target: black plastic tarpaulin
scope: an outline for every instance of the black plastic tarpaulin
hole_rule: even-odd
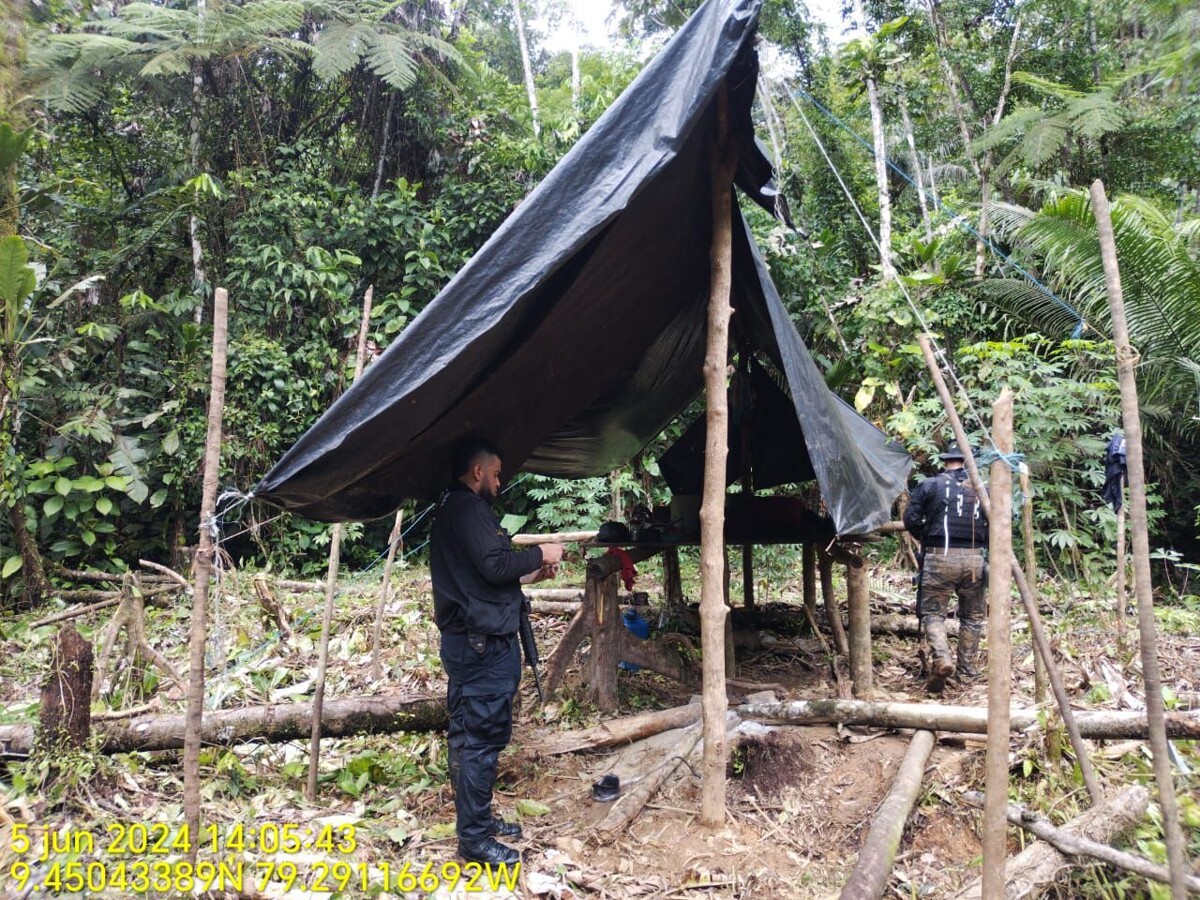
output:
[[[448,481],[451,450],[467,433],[485,435],[505,449],[508,474],[520,469],[564,478],[604,474],[634,456],[702,391],[711,230],[710,148],[715,128],[714,96],[723,80],[728,86],[730,126],[742,146],[735,181],[745,194],[770,210],[776,209],[770,166],[753,137],[751,112],[758,66],[753,46],[760,0],[708,0],[620,97],[395,342],[281,459],[254,490],[256,497],[315,519],[329,521],[368,519],[387,514],[408,499],[434,499]],[[785,375],[812,468],[839,534],[867,532],[889,518],[891,503],[904,487],[911,460],[827,389],[774,288],[735,202],[731,335],[764,355]]]

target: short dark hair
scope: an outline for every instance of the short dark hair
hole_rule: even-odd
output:
[[[458,443],[452,459],[452,478],[457,478],[467,474],[473,465],[482,458],[494,458],[503,460],[503,453],[492,441],[479,437],[469,437]]]

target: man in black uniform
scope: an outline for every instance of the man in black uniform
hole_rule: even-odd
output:
[[[486,440],[466,440],[455,453],[452,469],[453,479],[439,501],[431,537],[431,566],[435,619],[441,634],[441,658],[448,677],[449,728],[448,733],[450,782],[454,790],[460,855],[467,860],[487,864],[513,864],[519,861],[519,852],[495,840],[495,836],[520,838],[521,828],[493,816],[491,807],[499,754],[511,739],[513,698],[521,678],[521,655],[518,640],[519,617],[522,600],[521,584],[551,576],[564,551],[562,544],[546,544],[515,551],[490,506],[499,496],[502,453]]]
[[[986,569],[982,552],[988,543],[988,522],[963,464],[964,455],[953,441],[939,458],[946,463],[943,474],[926,479],[912,492],[903,520],[906,529],[922,542],[922,566],[919,615],[932,655],[927,688],[934,693],[940,693],[951,673],[964,680],[978,677],[977,661],[981,636],[986,618]],[[959,637],[957,647],[957,667],[951,660],[945,621],[951,595],[958,595]]]

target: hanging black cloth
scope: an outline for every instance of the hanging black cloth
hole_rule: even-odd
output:
[[[1101,493],[1102,499],[1119,513],[1123,503],[1123,486],[1127,479],[1126,444],[1123,432],[1117,432],[1111,437],[1105,452],[1105,479]]]

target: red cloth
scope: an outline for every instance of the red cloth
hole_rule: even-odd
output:
[[[637,573],[633,560],[625,550],[617,547],[612,547],[607,551],[606,555],[613,555],[618,557],[621,562],[621,577],[626,591],[632,591]]]

